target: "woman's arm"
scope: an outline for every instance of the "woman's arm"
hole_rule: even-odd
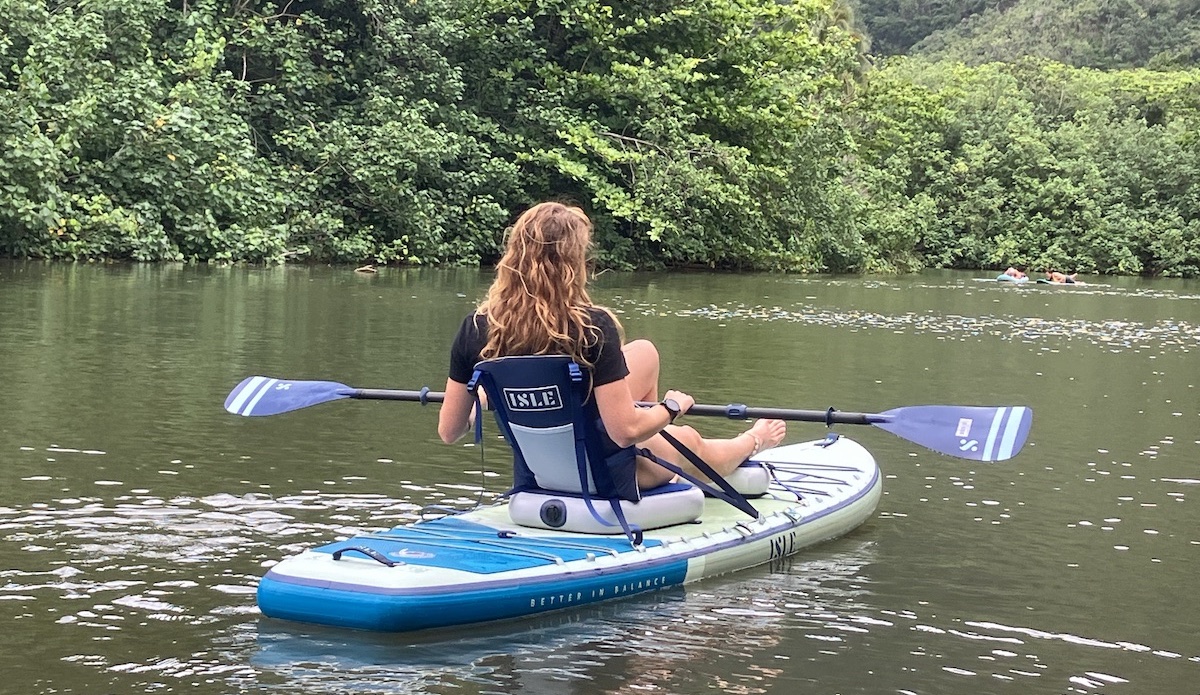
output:
[[[469,392],[466,385],[451,379],[447,379],[444,395],[444,399],[439,411],[438,434],[447,445],[453,443],[467,433],[471,426],[471,418],[475,400]]]
[[[593,394],[608,436],[619,446],[624,447],[633,445],[643,441],[657,433],[670,424],[671,416],[666,407],[642,408],[636,407],[626,379],[619,379],[610,383],[595,387]],[[674,390],[668,390],[664,398],[672,398],[679,403],[681,413],[685,413],[694,403],[694,399],[690,395]]]

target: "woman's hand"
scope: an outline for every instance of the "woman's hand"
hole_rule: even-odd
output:
[[[667,390],[664,396],[664,400],[669,399],[675,400],[680,409],[680,415],[684,414],[695,404],[695,400],[690,394],[675,390]]]

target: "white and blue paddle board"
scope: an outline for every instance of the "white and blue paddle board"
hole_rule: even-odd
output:
[[[753,458],[775,470],[768,493],[750,501],[761,514],[757,520],[717,499],[707,499],[699,521],[646,531],[643,544],[635,548],[623,534],[606,536],[521,527],[510,521],[506,502],[447,517],[404,525],[307,550],[272,567],[258,585],[257,598],[262,613],[273,618],[365,630],[401,632],[515,618],[590,604],[680,585],[764,564],[849,532],[872,516],[882,491],[880,471],[871,453],[849,438],[832,435],[828,439],[772,448]]]

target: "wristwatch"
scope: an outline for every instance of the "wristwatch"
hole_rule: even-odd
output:
[[[669,424],[673,423],[677,417],[681,414],[681,409],[677,401],[672,398],[666,398],[659,403],[666,408],[670,415]]]

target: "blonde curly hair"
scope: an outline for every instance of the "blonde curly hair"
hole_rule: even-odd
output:
[[[594,307],[587,290],[587,266],[591,243],[592,223],[582,209],[556,202],[543,202],[525,211],[507,231],[506,249],[496,268],[496,276],[485,299],[476,310],[487,317],[489,329],[487,342],[480,354],[485,359],[514,355],[568,354],[579,364],[591,367],[585,352],[600,339],[600,333],[590,319],[589,310]]]

